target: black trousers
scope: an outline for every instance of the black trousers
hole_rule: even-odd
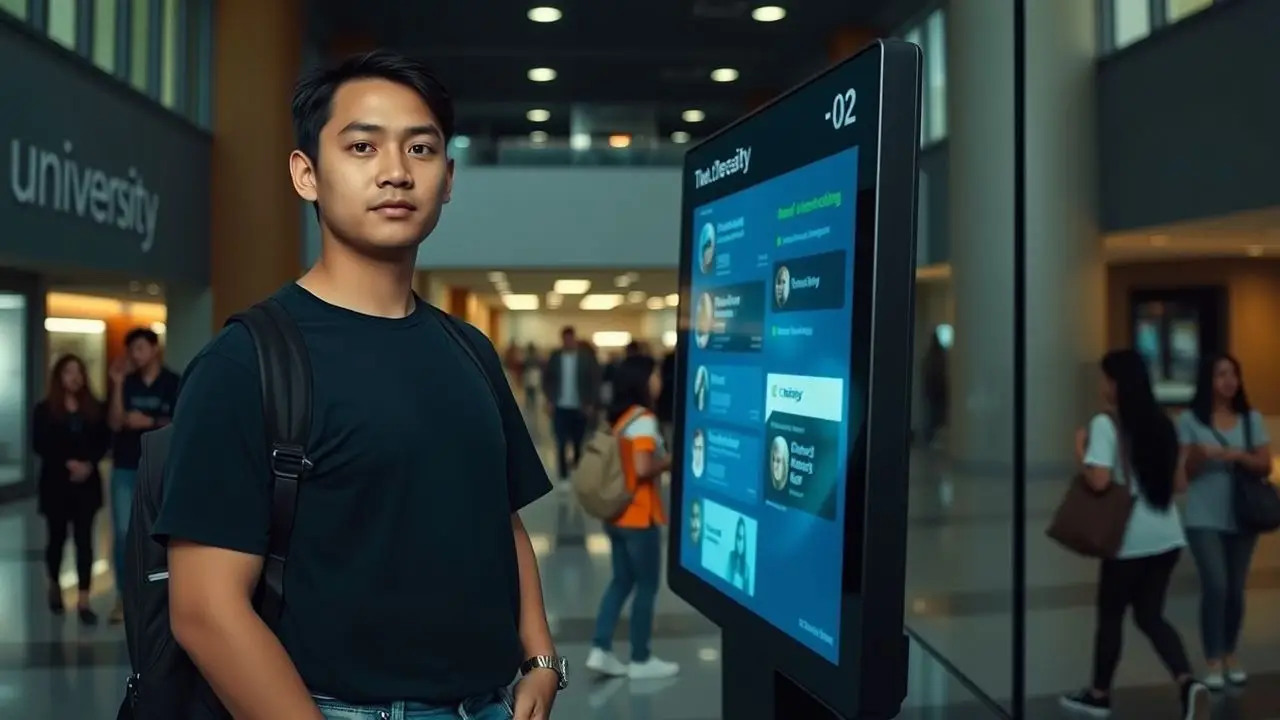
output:
[[[58,513],[52,512],[45,514],[48,532],[48,542],[45,555],[46,571],[54,587],[58,586],[61,565],[69,527],[74,540],[78,586],[81,591],[89,591],[92,578],[92,566],[94,558],[93,543],[93,524],[96,512],[76,509],[69,512]]]
[[[1181,551],[1176,549],[1159,555],[1129,559],[1107,560],[1102,561],[1097,598],[1097,623],[1095,643],[1093,687],[1098,690],[1109,690],[1121,655],[1125,614],[1131,605],[1135,623],[1141,632],[1146,635],[1169,672],[1175,678],[1191,674],[1191,668],[1183,643],[1178,633],[1164,617],[1164,606],[1173,571]]]

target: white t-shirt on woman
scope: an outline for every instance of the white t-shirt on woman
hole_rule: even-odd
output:
[[[1171,502],[1164,510],[1156,508],[1147,502],[1138,483],[1129,480],[1125,471],[1125,463],[1119,462],[1117,428],[1111,417],[1105,414],[1098,414],[1091,420],[1088,431],[1088,441],[1084,461],[1086,465],[1111,469],[1112,482],[1119,484],[1128,484],[1135,497],[1135,503],[1117,559],[1129,559],[1158,555],[1186,546],[1185,536],[1176,504]]]

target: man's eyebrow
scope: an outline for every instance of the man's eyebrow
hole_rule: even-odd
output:
[[[341,135],[351,133],[366,133],[375,134],[387,132],[387,128],[379,124],[362,121],[353,121],[341,129],[337,134]],[[403,134],[409,137],[426,135],[442,139],[442,132],[433,124],[427,124],[408,127],[404,129]]]

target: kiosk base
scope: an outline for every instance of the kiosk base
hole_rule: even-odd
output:
[[[855,718],[842,716],[821,701],[794,679],[778,671],[766,653],[748,639],[727,631],[722,634],[722,717],[733,720],[794,720],[799,717],[808,720],[891,720],[898,715],[906,693],[906,673],[909,639],[903,635],[901,656],[896,663],[884,663],[901,687],[894,707],[875,710],[866,710]]]

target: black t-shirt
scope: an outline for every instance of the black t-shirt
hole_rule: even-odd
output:
[[[409,318],[374,318],[328,304],[292,283],[275,295],[300,326],[313,369],[313,423],[309,454],[314,466],[301,487],[286,576],[280,638],[307,686],[316,693],[355,703],[450,702],[495,690],[511,681],[524,657],[518,635],[519,581],[511,514],[547,493],[551,485],[501,370],[499,358],[485,335],[461,322],[493,382],[496,399],[485,376],[435,313],[421,302]],[[168,537],[259,555],[267,551],[271,486],[256,356],[248,331],[233,325],[213,340],[192,363],[182,387],[166,469],[166,493],[153,533],[162,542]]]
[[[139,411],[154,419],[168,421],[175,411],[180,380],[177,374],[166,368],[162,368],[151,384],[146,383],[139,370],[126,376],[121,386],[121,395],[124,412]],[[139,466],[141,455],[141,431],[124,428],[115,433],[113,447],[113,467],[135,471]]]

